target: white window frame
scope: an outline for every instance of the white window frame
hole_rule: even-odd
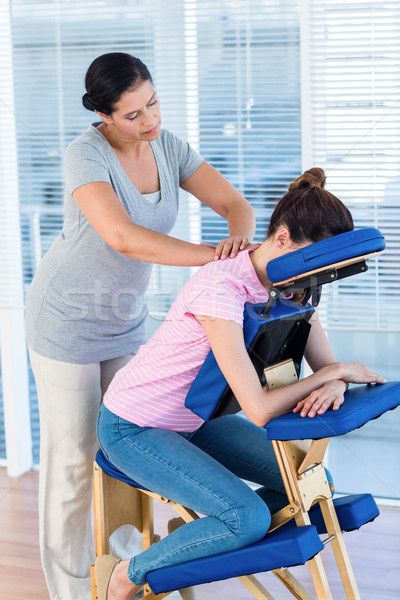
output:
[[[28,366],[25,337],[22,264],[20,229],[17,153],[14,101],[10,0],[0,0],[0,53],[2,60],[0,71],[1,90],[0,113],[0,211],[1,217],[0,240],[0,254],[1,258],[0,277],[0,339],[3,403],[8,477],[18,477],[32,467],[32,450],[29,397]]]

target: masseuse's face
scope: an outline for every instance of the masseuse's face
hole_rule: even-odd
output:
[[[153,141],[160,135],[161,119],[160,102],[153,86],[150,81],[145,81],[134,90],[124,92],[116,105],[113,113],[109,116],[101,115],[108,127],[112,127],[118,135],[124,139],[131,141]]]

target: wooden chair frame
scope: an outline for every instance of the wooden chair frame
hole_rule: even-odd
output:
[[[153,500],[170,505],[180,517],[179,524],[184,524],[200,517],[194,511],[152,492],[134,487],[110,476],[95,462],[94,466],[93,487],[95,552],[97,557],[109,553],[109,538],[114,531],[122,525],[131,524],[142,533],[144,550],[161,539],[154,532],[154,521]],[[289,570],[284,568],[272,571],[275,576],[285,585],[298,600],[315,600]],[[241,582],[253,595],[256,600],[274,600],[274,598],[257,579],[254,575],[237,577]],[[300,505],[296,503],[289,503],[285,508],[273,515],[269,531],[272,531],[294,517],[300,510]],[[145,584],[143,599],[148,600],[160,600],[173,592],[154,594],[149,585]],[[186,588],[180,591],[183,600],[195,600],[195,588]],[[97,600],[94,565],[91,566],[92,600]]]
[[[328,535],[323,544],[331,543],[347,600],[361,600],[332,499],[332,488],[328,481],[323,464],[324,457],[330,438],[316,440],[278,441],[272,442],[284,483],[289,502],[287,506],[273,515],[269,531],[273,531],[295,517],[298,526],[310,525],[309,511],[312,505],[319,502]],[[160,540],[154,533],[153,499],[170,505],[181,518],[180,524],[200,518],[194,511],[152,492],[135,488],[108,475],[95,463],[94,468],[93,488],[95,531],[95,546],[96,556],[109,553],[109,536],[122,524],[131,524],[143,534],[143,550]],[[316,554],[308,563],[318,600],[333,600],[320,554]],[[291,361],[285,361],[281,364],[265,369],[267,387],[276,388],[293,382],[294,367]],[[291,593],[298,600],[316,600],[287,569],[278,569],[271,571]],[[253,595],[256,600],[275,600],[254,575],[237,577]],[[155,595],[147,584],[144,589],[144,600],[157,600],[165,597],[171,592]],[[193,600],[195,596],[194,588],[187,588],[180,591],[184,600]],[[97,599],[94,572],[92,566],[92,600]]]
[[[310,520],[308,512],[314,503],[319,502],[320,507],[328,535],[324,543],[331,543],[335,558],[346,596],[347,600],[360,600],[359,593],[332,499],[333,488],[328,481],[324,467],[323,462],[330,438],[313,440],[271,441],[283,479],[289,503],[300,508],[294,517],[298,525],[310,525]],[[297,376],[292,361],[288,360],[263,370],[267,389],[276,389],[292,383]],[[308,562],[318,600],[333,600],[319,553]]]
[[[94,461],[93,490],[94,522],[95,557],[110,553],[109,540],[113,532],[123,525],[133,525],[142,535],[142,547],[145,551],[150,545],[159,541],[161,537],[154,533],[154,518],[153,499],[157,500],[164,504],[170,504],[186,522],[198,517],[194,512],[178,505],[159,495],[146,490],[142,490],[112,477],[105,473],[98,464]],[[155,595],[146,585],[143,596],[146,600],[161,599],[169,594],[163,594]],[[180,592],[183,600],[195,600],[194,588],[187,588]],[[91,580],[92,600],[97,600],[94,565],[91,565]]]

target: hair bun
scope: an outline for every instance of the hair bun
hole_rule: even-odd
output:
[[[91,111],[94,111],[95,109],[95,108],[87,92],[82,97],[82,103],[85,108]]]
[[[289,190],[292,191],[314,187],[324,188],[326,180],[324,170],[320,168],[315,167],[310,169],[306,171],[299,177],[293,182],[289,185]]]

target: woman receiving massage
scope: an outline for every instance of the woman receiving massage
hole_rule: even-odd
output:
[[[313,374],[287,387],[265,392],[245,348],[242,328],[244,303],[267,302],[270,283],[266,271],[268,261],[328,237],[352,230],[354,226],[350,212],[339,199],[324,189],[325,179],[323,170],[314,167],[290,184],[288,193],[279,201],[271,217],[266,239],[256,250],[244,250],[233,259],[209,263],[199,269],[182,289],[162,325],[131,361],[116,374],[105,396],[98,423],[98,438],[103,452],[116,467],[141,485],[153,491],[206,516],[186,524],[130,560],[119,561],[107,555],[96,560],[96,577],[99,600],[133,600],[151,570],[239,548],[261,540],[270,526],[270,515],[287,504],[287,498],[274,453],[263,426],[271,419],[292,410],[308,418],[341,408],[348,383],[384,383],[383,378],[358,362],[344,363],[336,362],[317,316],[313,315],[305,356]],[[210,348],[245,415],[227,415],[206,423],[184,406],[185,397]],[[260,485],[255,492],[243,479]]]

